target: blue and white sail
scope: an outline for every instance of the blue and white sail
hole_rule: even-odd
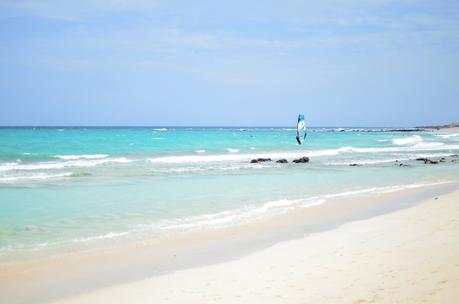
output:
[[[297,127],[297,134],[296,139],[299,145],[300,144],[301,146],[303,140],[306,138],[306,128],[303,114],[301,114],[298,116]]]

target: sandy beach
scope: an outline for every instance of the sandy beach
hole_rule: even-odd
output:
[[[283,242],[266,249],[233,261],[176,272],[136,282],[103,289],[54,302],[62,304],[79,303],[304,303],[457,303],[459,299],[459,191],[429,199],[417,206],[365,220],[348,223],[336,229],[313,234],[305,238]]]
[[[344,199],[312,208],[306,208],[253,224],[177,236],[167,240],[128,244],[104,250],[87,251],[2,264],[0,299],[13,303],[188,303],[372,303],[456,303],[459,299],[459,204],[459,192],[454,184],[409,189],[382,194],[374,194]]]

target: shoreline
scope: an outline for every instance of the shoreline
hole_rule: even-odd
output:
[[[215,230],[198,231],[192,234],[177,235],[170,239],[152,240],[147,239],[140,243],[125,244],[105,250],[83,252],[62,256],[2,265],[2,273],[0,277],[0,300],[3,296],[11,303],[24,303],[57,299],[86,293],[92,290],[96,290],[143,280],[152,276],[157,277],[167,276],[177,271],[184,271],[217,265],[239,260],[256,253],[265,251],[284,242],[306,239],[318,233],[337,230],[346,223],[365,220],[411,207],[428,198],[458,189],[458,184],[450,184],[411,189],[382,194],[371,194],[337,199],[335,203],[328,203],[311,208],[299,208],[292,212],[254,223]],[[26,295],[19,293],[25,288],[30,292]]]
[[[456,303],[459,299],[459,241],[457,236],[459,231],[459,190],[447,194],[431,197],[412,207],[358,221],[349,222],[336,229],[319,232],[303,238],[283,242],[232,261],[174,272],[160,277],[153,277],[140,281],[114,286],[53,302],[57,304],[88,303],[233,303],[237,302],[252,303],[297,303],[301,302],[322,303]]]
[[[159,225],[160,229],[153,225],[151,229],[138,229],[110,232],[105,235],[99,235],[86,238],[75,239],[64,243],[25,249],[16,249],[10,252],[6,252],[0,255],[0,264],[23,262],[45,258],[52,256],[67,255],[68,253],[94,251],[100,249],[114,249],[122,242],[123,246],[151,240],[161,240],[176,235],[186,235],[190,233],[215,230],[222,231],[240,226],[249,227],[263,221],[267,222],[288,217],[289,213],[304,209],[308,212],[309,208],[315,208],[323,204],[336,204],[343,200],[347,201],[355,199],[359,200],[374,196],[385,195],[419,189],[426,188],[447,187],[456,184],[459,189],[459,181],[453,180],[444,180],[437,182],[424,182],[401,185],[382,185],[378,187],[370,187],[310,196],[271,200],[258,205],[251,205],[217,212],[185,217],[178,221],[168,220],[169,224]],[[329,210],[332,214],[336,211]]]

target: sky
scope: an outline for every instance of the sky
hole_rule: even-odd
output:
[[[144,126],[294,126],[298,113],[304,113],[309,126],[413,126],[459,122],[459,0],[416,1],[410,0],[387,1],[377,0],[265,1],[83,0],[0,0],[0,125],[88,126],[119,125]]]

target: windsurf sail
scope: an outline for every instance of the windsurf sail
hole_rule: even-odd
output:
[[[301,137],[304,141],[307,135],[304,119],[304,115],[302,114],[301,113],[298,117],[297,126],[297,134],[296,139],[298,143],[299,144],[301,145],[302,144]]]

